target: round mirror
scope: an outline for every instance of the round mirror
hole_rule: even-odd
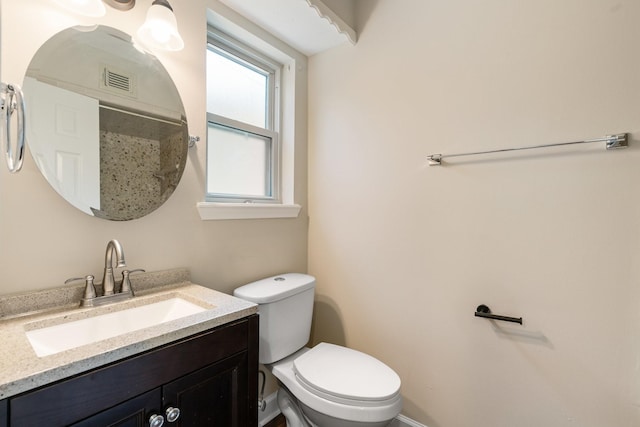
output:
[[[111,220],[131,220],[145,216],[163,204],[175,190],[184,170],[188,146],[188,135],[185,111],[176,87],[162,64],[154,57],[135,48],[129,35],[109,26],[69,28],[53,36],[36,53],[27,70],[23,87],[27,108],[27,142],[38,168],[54,189],[70,203],[89,215]]]

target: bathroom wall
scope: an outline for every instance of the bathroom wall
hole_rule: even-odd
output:
[[[204,51],[206,44],[206,7],[217,4],[217,0],[171,1],[186,47],[182,52],[158,54],[158,58],[175,81],[185,106],[190,134],[200,136],[202,142],[189,151],[184,175],[172,197],[161,207],[144,218],[125,222],[111,222],[89,216],[75,209],[59,196],[42,177],[28,152],[22,173],[11,175],[4,166],[0,167],[0,294],[62,286],[65,279],[87,274],[100,275],[104,266],[104,254],[107,241],[116,237],[124,245],[128,267],[156,270],[178,267],[189,267],[194,282],[226,292],[246,282],[287,271],[306,271],[307,260],[306,159],[306,117],[302,115],[296,126],[294,197],[304,207],[298,219],[222,221],[201,221],[195,204],[203,199],[205,188],[205,102]],[[84,18],[69,13],[47,0],[4,0],[2,4],[2,42],[1,73],[4,81],[21,83],[31,58],[40,45],[56,32],[73,25],[103,24],[112,26],[131,34],[141,25],[152,0],[138,0],[133,11],[123,12],[107,7],[107,16],[98,19]],[[300,91],[296,102],[306,106],[306,92]],[[297,72],[300,79],[306,79],[306,70],[302,66]]]
[[[431,427],[510,426],[632,427],[640,424],[640,157],[640,3],[634,0],[505,1],[361,0],[357,2],[359,41],[355,47],[344,45],[309,59],[309,206],[310,212],[309,271],[318,278],[314,339],[338,342],[373,354],[394,368],[403,379],[404,414]],[[456,159],[441,167],[427,167],[427,154],[452,153],[580,140],[620,132],[632,133],[631,149],[607,153],[600,144]],[[488,304],[495,313],[525,318],[523,325],[490,322],[472,315],[479,304]]]

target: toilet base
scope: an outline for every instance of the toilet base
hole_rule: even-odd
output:
[[[278,405],[287,422],[287,427],[386,427],[390,424],[392,420],[380,422],[361,422],[338,419],[318,412],[296,399],[295,396],[281,383],[277,395]]]
[[[287,427],[309,427],[311,426],[304,417],[295,398],[284,386],[281,385],[277,393],[277,402],[281,412],[285,418]]]

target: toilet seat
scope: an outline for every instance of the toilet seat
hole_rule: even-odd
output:
[[[301,384],[311,392],[327,399],[342,403],[352,403],[361,406],[370,406],[378,402],[386,401],[398,394],[401,382],[399,377],[391,368],[368,354],[344,347],[326,343],[321,343],[294,360],[293,365],[293,370]]]

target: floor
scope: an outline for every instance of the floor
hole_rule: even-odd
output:
[[[283,415],[281,414],[275,418],[267,424],[266,423],[265,427],[286,427],[286,421]]]

